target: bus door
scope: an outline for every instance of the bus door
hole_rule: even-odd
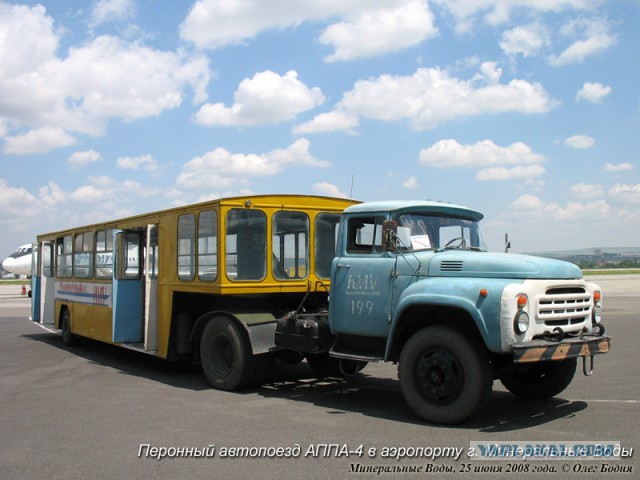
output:
[[[40,291],[41,285],[41,276],[39,256],[39,244],[35,243],[32,246],[32,259],[31,270],[32,274],[31,281],[31,320],[34,322],[41,323],[41,316],[40,312],[41,304],[40,305],[41,297]]]
[[[128,230],[114,230],[113,246],[114,250],[113,289],[113,320],[112,339],[113,343],[142,343],[143,339],[144,315],[143,308],[144,300],[144,278],[142,270],[143,236],[140,231]]]
[[[158,225],[147,225],[146,245],[144,262],[145,290],[145,312],[144,316],[145,320],[145,326],[144,345],[145,352],[153,353],[157,352],[158,337],[157,330],[157,296],[158,274]]]
[[[44,242],[38,244],[34,244],[32,262],[32,321],[44,324],[53,325],[55,316],[55,281],[53,273],[53,253],[54,251],[53,242]]]

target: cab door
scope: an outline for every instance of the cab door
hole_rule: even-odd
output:
[[[112,339],[113,343],[142,343],[143,339],[144,319],[144,278],[142,274],[143,236],[140,231],[126,230],[114,230],[113,246],[114,250],[113,287],[113,311],[112,318],[113,322]]]
[[[382,225],[386,217],[382,215],[369,215],[361,217],[355,216],[349,217],[343,226],[347,231],[340,234],[345,239],[338,257],[333,260],[330,307],[330,321],[331,329],[334,333],[358,335],[373,337],[386,337],[390,327],[390,318],[393,299],[393,290],[395,257],[382,249]]]

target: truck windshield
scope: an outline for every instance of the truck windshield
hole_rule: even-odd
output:
[[[480,250],[487,251],[486,245],[482,238],[479,226],[479,222],[464,218],[412,212],[399,215],[396,219],[398,223],[398,230],[405,229],[404,235],[398,235],[402,238],[411,237],[411,245],[405,245],[413,251],[446,249],[450,248]]]

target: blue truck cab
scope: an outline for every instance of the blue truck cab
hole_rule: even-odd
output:
[[[567,262],[530,256],[488,252],[482,237],[479,223],[484,215],[466,207],[431,201],[389,201],[357,204],[346,209],[341,217],[332,269],[328,316],[292,316],[287,320],[302,335],[311,324],[317,343],[306,345],[308,363],[317,368],[334,366],[342,373],[355,373],[370,361],[397,362],[401,389],[408,404],[421,417],[429,422],[447,424],[459,423],[480,411],[489,399],[494,379],[500,379],[509,391],[522,398],[543,399],[557,395],[569,385],[576,370],[577,359],[583,357],[584,374],[592,374],[593,355],[608,352],[610,339],[605,335],[601,320],[602,297],[598,285],[584,280],[580,268]]]

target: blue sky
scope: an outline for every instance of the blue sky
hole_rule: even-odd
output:
[[[509,232],[514,252],[639,245],[640,231],[640,60],[640,3],[636,0],[605,1],[591,0],[207,0],[192,1],[109,0],[87,1],[0,2],[0,229],[0,257],[44,232],[231,195],[289,193],[350,196],[363,201],[389,199],[435,199],[466,205],[485,212],[484,231],[490,250],[502,250],[504,234]]]

